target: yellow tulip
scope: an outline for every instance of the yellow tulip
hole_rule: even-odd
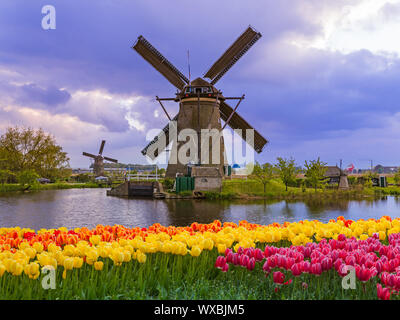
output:
[[[43,243],[37,242],[35,242],[32,247],[39,253],[41,253],[42,252],[44,248],[42,244]]]
[[[196,257],[198,257],[201,253],[202,252],[200,248],[198,247],[200,246],[193,246],[191,250],[190,251],[191,256]]]
[[[78,257],[74,257],[73,267],[79,269],[77,268],[81,268],[83,264],[83,258]]]
[[[103,265],[104,265],[102,261],[96,261],[94,264],[95,271],[96,270],[101,271],[103,269]]]
[[[137,251],[136,255],[137,259],[138,262],[141,263],[145,263],[146,261],[146,254],[142,253],[141,251]]]
[[[72,270],[74,266],[74,258],[66,258],[64,259],[64,263],[63,265],[66,271],[67,270]]]
[[[0,264],[0,278],[3,276],[6,270],[6,267],[2,264]]]

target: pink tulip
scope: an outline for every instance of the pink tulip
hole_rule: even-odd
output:
[[[226,264],[226,260],[225,257],[221,256],[218,256],[216,261],[215,266],[217,268],[222,269],[225,264]]]
[[[285,276],[282,272],[278,271],[273,273],[273,279],[274,283],[281,284],[285,283],[284,282]]]
[[[302,272],[301,269],[300,265],[296,263],[297,264],[293,264],[290,269],[293,275],[293,276],[297,276],[301,275]]]
[[[381,284],[378,283],[377,286],[377,295],[379,299],[384,300],[390,300],[390,296],[391,294],[389,289],[387,288],[382,288]]]
[[[254,259],[253,257],[249,259],[246,268],[247,266],[247,269],[251,271],[252,270],[254,269],[255,265],[255,257]]]
[[[310,268],[311,273],[317,276],[321,275],[322,273],[322,267],[320,263],[316,263],[311,265],[311,270]]]

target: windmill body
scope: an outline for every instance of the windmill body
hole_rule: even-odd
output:
[[[83,151],[83,155],[90,158],[94,159],[93,170],[95,177],[104,176],[104,160],[110,161],[111,162],[118,163],[118,160],[112,158],[106,157],[102,155],[106,141],[102,140],[98,155],[91,154]]]
[[[212,66],[203,77],[210,79],[210,81],[200,78],[190,81],[142,36],[139,37],[133,47],[139,54],[170,81],[179,90],[174,98],[157,99],[170,121],[156,137],[142,150],[142,154],[147,156],[153,160],[172,142],[172,146],[166,176],[174,178],[179,174],[187,174],[189,165],[216,167],[223,177],[223,168],[226,163],[226,157],[222,130],[227,125],[234,129],[241,129],[242,138],[246,141],[246,129],[254,130],[254,144],[252,145],[256,152],[260,153],[268,142],[235,111],[244,97],[224,97],[221,91],[216,88],[215,84],[262,35],[255,31],[252,27],[248,27],[245,31]],[[172,119],[162,104],[162,100],[172,100],[179,103],[179,112]],[[196,146],[196,150],[187,150],[187,144],[191,139]],[[238,100],[234,109],[228,105],[227,100]],[[203,135],[205,129],[215,134],[212,136]],[[184,133],[191,131],[193,136]],[[223,126],[221,119],[225,122]]]

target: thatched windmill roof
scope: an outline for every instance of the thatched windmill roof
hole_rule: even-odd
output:
[[[337,166],[325,166],[326,170],[327,169],[324,175],[326,177],[340,177],[342,175],[346,175],[346,173]]]

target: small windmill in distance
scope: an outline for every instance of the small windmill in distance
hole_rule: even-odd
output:
[[[111,162],[118,163],[118,160],[111,158],[102,156],[103,151],[106,140],[102,140],[98,155],[97,156],[83,151],[83,155],[94,159],[94,165],[93,167],[94,173],[96,177],[100,176],[104,176],[104,160],[110,161]]]

